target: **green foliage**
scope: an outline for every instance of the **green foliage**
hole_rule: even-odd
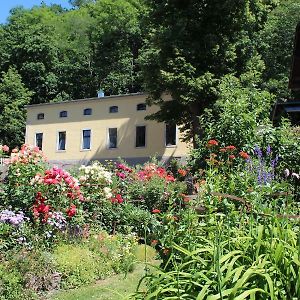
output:
[[[280,1],[280,5],[270,13],[263,29],[255,38],[256,42],[258,45],[260,54],[261,54],[266,66],[264,73],[264,79],[266,80],[263,85],[266,88],[271,92],[276,94],[278,99],[289,98],[291,93],[288,89],[288,84],[292,59],[295,32],[296,26],[299,21],[300,3],[298,0],[288,0],[286,1]]]
[[[31,251],[22,250],[17,253],[14,253],[10,259],[10,263],[13,268],[18,270],[22,275],[22,279],[24,282],[24,286],[29,289],[36,292],[50,291],[56,289],[60,287],[61,276],[56,267],[55,262],[50,252],[42,251],[38,249],[35,249]]]
[[[240,79],[230,75],[224,77],[219,87],[219,99],[214,105],[213,110],[202,117],[202,121],[206,128],[206,136],[207,140],[214,138],[223,142],[228,145],[234,145],[239,148],[249,148],[259,142],[259,137],[258,132],[260,128],[266,124],[269,124],[269,118],[271,106],[274,102],[274,96],[267,92],[244,83],[243,81],[245,78],[246,74],[243,75],[245,76]]]
[[[0,265],[0,299],[3,300],[20,300],[25,299],[23,300],[37,299],[37,297],[31,292],[23,288],[22,283],[22,277],[20,273],[18,271],[10,269],[9,267],[2,263]]]
[[[283,170],[287,168],[288,169],[295,172],[300,172],[300,135],[299,131],[296,127],[292,127],[288,120],[282,120],[282,123],[279,127],[265,126],[261,128],[259,134],[261,138],[260,145],[265,146],[270,145],[274,152],[279,156],[279,160],[278,171],[282,174]]]
[[[138,205],[147,209],[151,211],[154,209],[167,210],[177,204],[180,205],[182,198],[182,194],[185,192],[186,188],[185,184],[180,182],[166,182],[164,178],[161,178],[157,176],[153,176],[150,180],[144,181],[138,180],[134,181],[128,186],[127,193],[127,197],[131,200],[137,202]]]
[[[256,53],[255,46],[251,40],[255,33],[261,30],[269,13],[276,5],[277,1],[242,1],[230,0],[221,2],[217,1],[162,1],[150,0],[146,2],[149,8],[147,19],[147,24],[150,29],[147,34],[147,39],[141,59],[141,69],[145,89],[149,94],[149,103],[155,103],[161,106],[161,111],[152,117],[160,120],[173,121],[191,130],[190,136],[194,137],[199,134],[202,138],[204,127],[197,118],[203,113],[203,109],[209,107],[218,98],[216,90],[220,81],[225,75],[232,74],[239,76],[247,71],[249,62]],[[174,101],[166,104],[160,99],[163,92],[170,93]]]
[[[136,259],[135,255],[135,251],[137,244],[135,235],[123,235],[119,234],[113,235],[109,235],[105,232],[101,232],[91,236],[86,242],[86,243],[90,250],[97,255],[106,263],[110,270],[116,273],[125,273],[129,272],[133,270],[133,266]]]
[[[2,74],[2,78],[0,84],[0,137],[0,143],[9,145],[10,147],[14,147],[22,143],[24,138],[24,134],[26,118],[26,114],[24,106],[30,103],[30,101],[32,94],[24,85],[22,81],[21,77],[18,73],[14,68],[9,68],[7,72]]]
[[[139,22],[142,9],[141,1],[137,0],[131,1],[120,0],[116,1],[107,0],[105,1],[75,1],[71,2],[78,9],[65,10],[58,6],[50,5],[35,6],[31,9],[25,9],[21,7],[12,10],[7,23],[1,27],[0,32],[1,50],[0,71],[7,71],[10,66],[14,66],[22,77],[25,86],[34,93],[32,97],[31,103],[39,103],[91,97],[95,97],[100,85],[105,91],[107,95],[138,91],[139,87],[137,76],[136,58],[142,41]]]
[[[62,280],[61,285],[65,288],[72,288],[80,286],[89,283],[93,282],[100,277],[107,274],[107,268],[102,269],[103,265],[98,257],[92,252],[82,245],[63,244],[58,246],[54,249],[53,256],[59,272],[61,272]]]
[[[176,230],[170,230],[171,239],[164,238],[170,243],[165,244],[167,256],[160,269],[152,274],[145,275],[145,279],[150,279],[149,288],[145,294],[141,292],[139,299],[155,299],[162,298],[167,299],[177,297],[184,299],[247,299],[251,295],[257,299],[295,299],[299,297],[299,255],[297,229],[297,225],[291,221],[262,218],[237,214],[224,215],[216,214],[209,214],[198,217],[191,210],[176,229],[183,233],[185,229],[186,236],[177,237]]]

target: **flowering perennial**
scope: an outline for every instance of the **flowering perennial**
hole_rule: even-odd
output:
[[[28,164],[30,163],[37,164],[40,162],[45,162],[46,158],[43,152],[37,147],[31,146],[24,144],[21,148],[19,152],[17,148],[16,148],[12,150],[13,155],[10,162],[12,164],[20,163],[23,164]]]
[[[16,213],[7,209],[0,212],[0,222],[10,224],[15,226],[19,226],[27,220],[28,218],[25,217],[23,212],[20,212]]]
[[[150,163],[146,165],[145,165],[144,169],[138,172],[137,175],[139,180],[145,181],[149,180],[153,177],[156,176],[162,178],[163,178],[168,182],[174,182],[175,180],[175,179],[172,175],[167,172],[165,168],[161,167],[158,167],[156,164]]]

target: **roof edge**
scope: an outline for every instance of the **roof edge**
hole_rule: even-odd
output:
[[[147,94],[143,92],[140,92],[136,93],[131,93],[127,94],[113,95],[101,97],[100,98],[98,97],[87,98],[70,100],[64,101],[54,102],[42,103],[27,105],[26,104],[25,108],[37,107],[41,106],[52,105],[62,104],[71,103],[82,102],[89,101],[104,100],[114,98],[120,98],[125,97],[136,96],[147,95]]]

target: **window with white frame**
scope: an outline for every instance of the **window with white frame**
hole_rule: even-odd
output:
[[[86,130],[82,130],[82,150],[90,150],[91,148],[91,130],[89,129],[84,129]]]
[[[136,147],[145,147],[146,145],[146,126],[136,126]]]
[[[117,148],[117,128],[109,128],[108,131],[108,148],[111,149]]]
[[[58,139],[57,150],[62,151],[66,150],[66,131],[61,131],[59,132],[58,133]]]
[[[165,129],[165,145],[168,146],[176,146],[177,142],[177,133],[176,124],[172,123],[167,123]]]
[[[43,140],[43,133],[36,133],[35,136],[35,146],[36,146],[41,150],[42,150]]]

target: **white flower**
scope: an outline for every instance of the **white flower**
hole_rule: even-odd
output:
[[[107,187],[104,187],[103,190],[106,198],[109,199],[113,196],[112,195],[111,188]]]

